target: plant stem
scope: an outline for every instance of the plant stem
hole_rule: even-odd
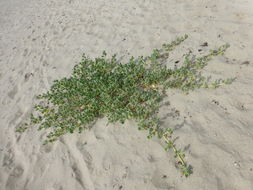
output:
[[[184,166],[182,167],[187,167],[187,165],[183,158],[181,154],[178,154],[178,151],[175,145],[171,139],[171,133],[168,133],[168,132],[164,134],[163,137],[165,141],[173,150],[176,156],[180,161],[180,165]]]

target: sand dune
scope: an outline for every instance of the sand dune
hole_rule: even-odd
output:
[[[139,190],[253,190],[253,184],[253,19],[253,1],[247,0],[130,0],[126,1],[102,0],[7,0],[0,2],[0,164],[0,190]],[[197,54],[205,54],[210,49],[226,43],[232,45],[223,57],[218,57],[211,61],[203,72],[218,78],[238,77],[233,84],[216,89],[198,90],[187,95],[175,90],[168,91],[170,105],[162,105],[161,110],[165,126],[176,127],[175,135],[180,136],[176,144],[186,151],[186,159],[193,167],[194,173],[188,178],[182,177],[175,165],[173,154],[166,153],[157,139],[147,140],[145,131],[138,131],[135,123],[129,120],[125,125],[113,124],[106,126],[106,119],[99,120],[92,129],[81,134],[66,135],[54,144],[43,146],[42,142],[45,132],[39,132],[34,128],[21,135],[14,132],[15,128],[28,117],[35,102],[35,96],[49,89],[53,80],[69,75],[73,66],[77,63],[84,52],[92,57],[99,56],[104,49],[110,54],[116,53],[123,61],[127,61],[131,55],[149,55],[151,50],[186,33],[191,37],[174,51],[168,61],[168,66],[174,66],[174,62],[182,59],[182,55],[190,50]],[[208,42],[208,47],[201,47],[204,42]]]

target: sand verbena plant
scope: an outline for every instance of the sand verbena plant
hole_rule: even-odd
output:
[[[22,132],[28,127],[36,124],[39,130],[46,129],[50,131],[44,143],[49,143],[55,141],[61,136],[67,133],[82,132],[83,130],[91,128],[93,123],[98,119],[102,117],[107,117],[109,122],[117,122],[124,123],[128,118],[136,121],[140,130],[148,130],[148,138],[155,136],[164,140],[166,146],[166,150],[172,149],[174,152],[184,176],[189,176],[191,172],[191,168],[186,162],[184,153],[176,147],[173,137],[173,129],[166,126],[161,126],[158,114],[160,104],[168,89],[171,88],[178,88],[185,92],[201,87],[206,88],[215,88],[223,84],[227,84],[231,83],[233,79],[217,80],[211,83],[207,77],[203,77],[200,72],[211,58],[211,57],[223,54],[229,45],[223,45],[219,49],[210,51],[210,54],[200,57],[195,57],[189,53],[185,57],[183,65],[179,68],[169,69],[164,65],[171,51],[178,45],[188,38],[187,34],[169,44],[164,44],[161,49],[155,49],[150,56],[145,57],[141,56],[137,58],[132,57],[128,63],[123,64],[114,56],[108,59],[105,52],[99,57],[94,60],[83,54],[81,62],[74,67],[72,75],[67,78],[63,78],[59,80],[55,80],[49,91],[38,96],[39,102],[35,107],[35,112],[31,115],[30,122],[18,128],[17,131]]]

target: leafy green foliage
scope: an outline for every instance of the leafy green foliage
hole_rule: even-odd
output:
[[[35,107],[35,112],[31,116],[29,125],[38,125],[40,130],[45,129],[49,129],[50,131],[44,144],[57,140],[61,136],[67,133],[81,132],[86,129],[90,128],[95,121],[101,117],[107,117],[109,122],[117,122],[124,123],[128,118],[136,121],[140,130],[148,130],[148,138],[155,136],[163,138],[166,144],[166,150],[171,148],[174,152],[183,174],[187,177],[191,174],[191,169],[184,160],[185,155],[181,151],[177,149],[172,138],[173,129],[163,129],[160,125],[158,114],[160,103],[168,88],[175,88],[180,89],[186,92],[202,87],[207,88],[213,87],[215,88],[223,84],[231,83],[233,79],[220,80],[210,83],[207,78],[202,76],[200,72],[211,58],[211,57],[223,54],[228,47],[228,45],[221,46],[218,50],[213,50],[206,56],[196,58],[190,54],[186,55],[183,66],[179,68],[169,69],[163,64],[169,56],[169,52],[185,40],[189,36],[185,35],[169,44],[163,44],[162,49],[155,49],[150,56],[145,57],[141,56],[137,58],[132,57],[127,64],[121,64],[115,55],[108,59],[104,51],[102,56],[93,60],[83,54],[81,62],[74,67],[72,75],[68,78],[64,78],[60,80],[55,80],[49,91],[36,97],[41,101]],[[16,130],[22,133],[28,126],[24,126]]]

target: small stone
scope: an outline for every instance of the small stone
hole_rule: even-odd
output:
[[[199,46],[206,47],[208,46],[208,42],[205,42]]]
[[[245,61],[240,64],[244,65],[249,65],[251,63],[249,61]]]
[[[33,76],[33,73],[26,73],[25,76],[25,81],[29,80],[30,76]]]
[[[235,161],[234,164],[234,165],[236,168],[240,168],[240,166],[239,162]]]

